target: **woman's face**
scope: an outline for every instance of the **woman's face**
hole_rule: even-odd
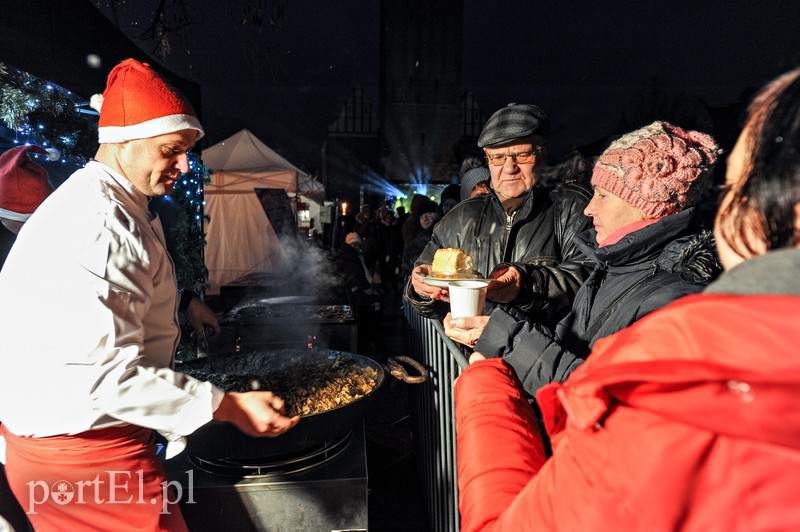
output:
[[[596,241],[600,245],[612,234],[620,228],[628,224],[648,219],[642,210],[628,203],[619,197],[600,187],[595,186],[593,196],[583,213],[592,218],[596,233]]]
[[[729,222],[730,213],[725,209],[733,199],[734,191],[744,177],[748,164],[748,132],[746,128],[739,137],[727,160],[726,181],[727,191],[721,200],[715,223],[714,234],[720,262],[725,270],[729,270],[752,256],[744,245],[736,245],[736,250],[723,236],[722,227]],[[750,247],[757,251],[756,255],[766,253],[766,246],[762,239],[757,238],[750,227],[744,226],[744,235],[732,235],[738,241],[748,241]]]

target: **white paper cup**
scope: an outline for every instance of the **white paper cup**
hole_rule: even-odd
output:
[[[452,318],[482,316],[487,289],[487,282],[463,280],[465,281],[454,281],[449,283],[449,294],[451,310]]]

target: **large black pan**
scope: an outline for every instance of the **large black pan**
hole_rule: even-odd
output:
[[[370,358],[346,352],[321,349],[281,349],[273,351],[244,352],[228,356],[213,356],[184,363],[181,368],[187,373],[197,376],[205,374],[261,375],[280,374],[293,365],[314,361],[319,364],[343,357],[354,361],[360,366],[373,369],[377,375],[375,386],[372,391],[350,403],[323,412],[302,416],[298,425],[276,438],[257,438],[246,435],[232,425],[226,423],[212,422],[200,428],[188,438],[187,453],[206,458],[241,460],[256,460],[313,448],[346,435],[363,417],[372,400],[385,380],[386,373],[381,365]],[[422,367],[414,364],[422,376],[403,378],[408,382],[414,383],[424,381],[427,374]],[[397,364],[390,364],[392,374],[398,377]]]

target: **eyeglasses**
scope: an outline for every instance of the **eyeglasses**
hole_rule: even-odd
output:
[[[544,144],[539,146],[535,149],[530,151],[526,151],[508,154],[492,154],[486,153],[486,157],[489,163],[494,166],[503,166],[505,163],[507,158],[511,158],[515,164],[524,164],[533,162],[537,154],[542,150],[545,145]]]

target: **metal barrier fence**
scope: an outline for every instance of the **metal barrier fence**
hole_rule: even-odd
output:
[[[456,472],[454,406],[453,401],[452,384],[455,379],[468,364],[468,359],[452,340],[445,335],[442,325],[437,321],[421,317],[408,305],[404,303],[404,314],[409,326],[407,330],[407,346],[411,356],[424,365],[431,375],[423,385],[410,387],[411,414],[414,422],[415,451],[420,468],[424,499],[428,505],[427,512],[430,530],[434,532],[445,531],[458,531],[460,526]]]

